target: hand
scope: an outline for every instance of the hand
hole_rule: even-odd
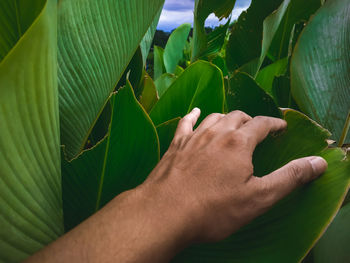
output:
[[[286,128],[286,122],[280,119],[265,117],[251,117],[240,111],[235,111],[228,114],[211,114],[193,131],[196,122],[200,114],[199,109],[195,109],[180,121],[174,139],[165,155],[144,183],[132,190],[123,193],[116,197],[97,213],[38,253],[29,258],[28,262],[167,262],[179,251],[194,242],[221,240],[266,211],[274,204],[299,186],[314,179],[327,169],[327,163],[321,157],[307,157],[293,161],[276,171],[261,178],[255,177],[252,162],[254,148],[270,133]]]
[[[180,121],[174,138],[169,149],[147,180],[144,185],[158,192],[159,199],[168,202],[168,207],[177,211],[172,217],[178,217],[186,227],[183,231],[191,241],[218,241],[228,236],[253,219],[265,212],[277,202],[299,186],[314,179],[327,169],[327,162],[320,157],[307,157],[293,161],[276,171],[261,178],[255,177],[252,162],[252,156],[255,148],[269,133],[285,129],[287,125],[285,121],[280,119],[260,116],[253,118],[242,112],[236,111],[226,114],[211,114],[193,131],[195,125],[200,113],[199,109],[195,109]]]

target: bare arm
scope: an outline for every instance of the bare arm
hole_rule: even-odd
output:
[[[200,114],[199,109],[195,109],[180,121],[173,141],[168,151],[144,183],[135,189],[123,193],[115,198],[96,214],[44,249],[30,258],[26,262],[167,262],[179,251],[193,243],[205,241],[217,241],[225,238],[256,217],[267,211],[274,204],[299,186],[314,179],[326,170],[328,164],[321,157],[308,157],[295,160],[266,176],[259,178],[253,175],[252,155],[255,148],[269,133],[286,128],[286,122],[277,118],[263,117],[252,118],[239,110],[226,114],[211,114],[193,131],[194,126]]]

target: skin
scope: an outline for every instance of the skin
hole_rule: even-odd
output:
[[[283,167],[261,178],[255,177],[252,157],[255,147],[270,133],[285,129],[287,125],[284,120],[261,116],[253,118],[238,110],[227,114],[211,114],[193,131],[201,110],[196,108],[181,120],[169,149],[144,183],[135,189],[123,193],[116,197],[102,209],[68,233],[27,260],[27,262],[169,262],[176,253],[193,243],[218,241],[224,239],[255,218],[270,209],[273,205],[298,187],[318,177],[327,169],[327,162],[320,157],[313,156],[294,160]]]

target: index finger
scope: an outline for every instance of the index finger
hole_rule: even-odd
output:
[[[259,116],[255,117],[251,120],[245,123],[240,129],[242,133],[248,135],[248,136],[251,140],[251,144],[252,150],[254,150],[257,144],[258,144],[266,138],[269,133],[279,131],[284,129],[288,126],[287,125],[286,121],[283,120],[278,118],[262,116]]]

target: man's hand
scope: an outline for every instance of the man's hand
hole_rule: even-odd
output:
[[[284,120],[268,117],[258,117],[252,118],[243,112],[235,111],[228,114],[211,114],[193,131],[195,125],[200,114],[200,109],[195,109],[180,121],[173,142],[159,163],[144,183],[135,189],[123,193],[116,197],[101,210],[60,239],[30,258],[28,262],[167,262],[179,251],[192,243],[204,241],[218,241],[228,236],[253,219],[265,212],[277,202],[299,186],[314,179],[326,170],[327,162],[320,157],[308,157],[292,161],[283,167],[261,178],[255,177],[252,157],[254,149],[269,133],[285,129],[287,124]]]
[[[261,178],[254,176],[252,157],[255,147],[270,133],[285,129],[287,125],[285,121],[280,119],[260,116],[253,118],[240,111],[235,111],[228,114],[211,114],[193,131],[195,124],[201,112],[196,108],[180,121],[173,141],[169,149],[145,183],[150,188],[157,189],[170,199],[169,206],[177,210],[179,214],[186,213],[188,228],[185,232],[192,235],[192,240],[199,241],[216,241],[225,238],[256,217],[265,212],[281,199],[291,192],[297,187],[314,179],[327,169],[327,163],[322,157],[307,157],[293,161],[276,171]]]

